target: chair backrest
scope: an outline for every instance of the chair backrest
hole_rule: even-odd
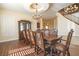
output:
[[[35,40],[34,35],[35,37],[34,33],[35,34],[32,30],[29,30],[30,36],[30,40],[33,45],[35,44]]]
[[[57,29],[50,29],[50,35],[55,36],[57,36]]]
[[[50,36],[50,30],[49,29],[45,29],[44,32],[45,37],[46,36]]]
[[[27,39],[30,40],[30,35],[29,30],[26,30]]]
[[[35,40],[36,46],[37,46],[43,50],[45,49],[44,43],[43,34],[42,32],[35,32]]]
[[[26,41],[27,44],[29,44],[29,40],[27,38],[26,31],[24,30],[23,29],[22,34],[23,38],[21,38],[25,41]]]
[[[23,30],[22,32],[24,39],[27,39],[26,34],[27,33]]]
[[[72,28],[68,34],[66,44],[66,48],[69,48],[72,37],[73,31],[73,30]]]

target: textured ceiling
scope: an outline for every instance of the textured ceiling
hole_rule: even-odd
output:
[[[41,12],[42,17],[47,19],[52,18],[54,17],[59,10],[71,4],[72,3],[50,3],[49,5],[49,9],[42,13]],[[34,14],[32,13],[27,11],[25,7],[27,4],[17,3],[19,4],[15,3],[0,3],[0,9],[4,9],[18,12],[26,13],[27,15],[32,16]]]

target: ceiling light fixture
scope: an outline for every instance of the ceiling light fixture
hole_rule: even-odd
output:
[[[65,8],[64,7],[64,11],[66,14],[70,14],[75,12],[78,11],[79,7],[75,4],[69,6]]]
[[[32,15],[33,19],[37,19],[41,18],[41,15],[39,15],[48,10],[49,6],[49,4],[47,3],[27,3],[27,6],[25,3],[24,7],[27,11],[33,15],[33,17]]]
[[[39,15],[39,11],[38,10],[40,6],[39,7],[38,3],[33,3],[31,6],[31,8],[35,9],[35,12],[33,16],[32,15],[33,19],[37,20],[40,19],[41,15]]]

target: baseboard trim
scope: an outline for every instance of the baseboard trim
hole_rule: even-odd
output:
[[[12,38],[14,39],[2,40],[1,39],[0,43],[5,42],[16,40],[18,40],[18,38]]]

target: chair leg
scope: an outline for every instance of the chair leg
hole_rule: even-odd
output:
[[[46,51],[44,51],[44,56],[46,56]]]
[[[30,43],[30,48],[32,48],[32,43]]]
[[[56,54],[58,56],[62,55],[61,54],[61,51],[57,51]]]
[[[70,53],[68,49],[67,52],[67,56],[70,56]]]
[[[38,51],[37,47],[35,47],[35,51],[36,55],[38,55]]]
[[[66,55],[66,51],[64,51],[63,54],[64,57]]]

